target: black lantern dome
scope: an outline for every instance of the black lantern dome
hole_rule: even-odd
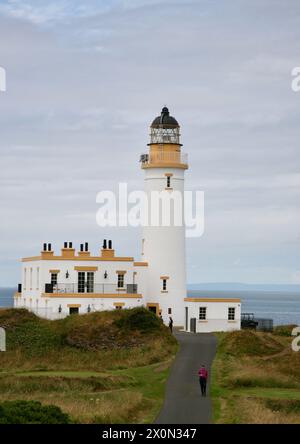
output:
[[[150,144],[173,144],[180,145],[180,127],[177,121],[174,117],[170,116],[169,110],[167,107],[163,107],[162,111],[160,116],[156,117],[153,121],[150,127]]]
[[[170,115],[169,111],[167,107],[163,107],[162,111],[160,116],[156,117],[153,121],[151,125],[151,128],[157,128],[161,127],[170,128],[179,128],[179,125],[176,119]]]

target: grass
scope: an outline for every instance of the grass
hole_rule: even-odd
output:
[[[292,337],[288,335],[293,326],[285,326],[275,329],[273,333],[267,333],[243,330],[238,332],[217,333],[218,347],[212,370],[212,383],[211,392],[213,401],[214,423],[300,423],[300,353],[293,352],[291,348]]]
[[[38,401],[45,405],[56,405],[69,415],[72,421],[78,423],[142,423],[153,422],[162,405],[165,386],[171,362],[177,351],[177,342],[168,330],[152,312],[142,309],[95,313],[81,316],[71,316],[63,320],[51,321],[41,319],[25,310],[4,310],[0,312],[0,324],[6,327],[7,335],[7,352],[0,354],[0,402],[21,400],[30,401]]]
[[[74,421],[82,423],[146,423],[153,422],[159,411],[163,401],[165,385],[168,375],[170,362],[161,363],[142,367],[137,367],[121,370],[113,370],[102,373],[82,372],[18,372],[4,373],[0,379],[0,402],[17,400],[21,399],[26,401],[33,400],[39,401],[46,405],[54,404],[61,408],[65,413],[69,414]]]

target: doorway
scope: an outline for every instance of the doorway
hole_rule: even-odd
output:
[[[79,314],[79,307],[69,307],[69,315]]]
[[[159,314],[159,304],[157,303],[148,303],[147,306],[148,310],[154,313],[158,316]]]
[[[84,272],[80,271],[79,273],[78,271],[78,293],[93,293],[94,291],[94,272]]]

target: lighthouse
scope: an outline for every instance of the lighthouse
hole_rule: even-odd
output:
[[[158,315],[162,316],[164,322],[168,323],[170,316],[173,320],[174,326],[183,327],[185,323],[186,269],[184,212],[184,173],[188,168],[187,155],[182,153],[182,145],[180,141],[180,127],[176,119],[170,115],[168,108],[164,107],[160,115],[154,119],[150,127],[150,140],[148,153],[141,156],[141,167],[145,173],[145,188],[148,205],[148,223],[143,227],[142,250],[142,260],[148,263],[147,280],[147,307]],[[153,201],[159,194],[164,197],[160,202],[159,209]],[[161,217],[169,211],[169,223],[165,224]],[[181,211],[181,224],[178,220],[178,211]],[[175,214],[175,204],[177,213]]]
[[[43,318],[50,319],[60,319],[70,315],[77,315],[106,310],[119,310],[146,307],[162,318],[166,325],[172,317],[173,325],[188,332],[199,333],[239,330],[241,326],[241,301],[237,298],[222,298],[200,297],[195,294],[191,297],[187,296],[184,209],[184,174],[188,166],[187,155],[183,153],[180,141],[180,127],[176,119],[170,115],[168,108],[164,107],[160,115],[154,119],[150,127],[150,140],[147,153],[141,155],[140,161],[145,177],[145,193],[139,193],[142,197],[143,228],[141,260],[137,262],[132,255],[119,256],[113,246],[112,240],[104,239],[102,246],[96,253],[89,250],[89,242],[81,243],[78,251],[72,242],[64,242],[60,254],[52,248],[52,243],[44,243],[39,255],[22,258],[22,277],[14,297],[14,307],[26,309]]]

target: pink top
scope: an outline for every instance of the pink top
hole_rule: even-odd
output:
[[[208,377],[208,373],[206,369],[202,367],[199,370],[198,374],[200,378],[201,377],[207,379]]]

